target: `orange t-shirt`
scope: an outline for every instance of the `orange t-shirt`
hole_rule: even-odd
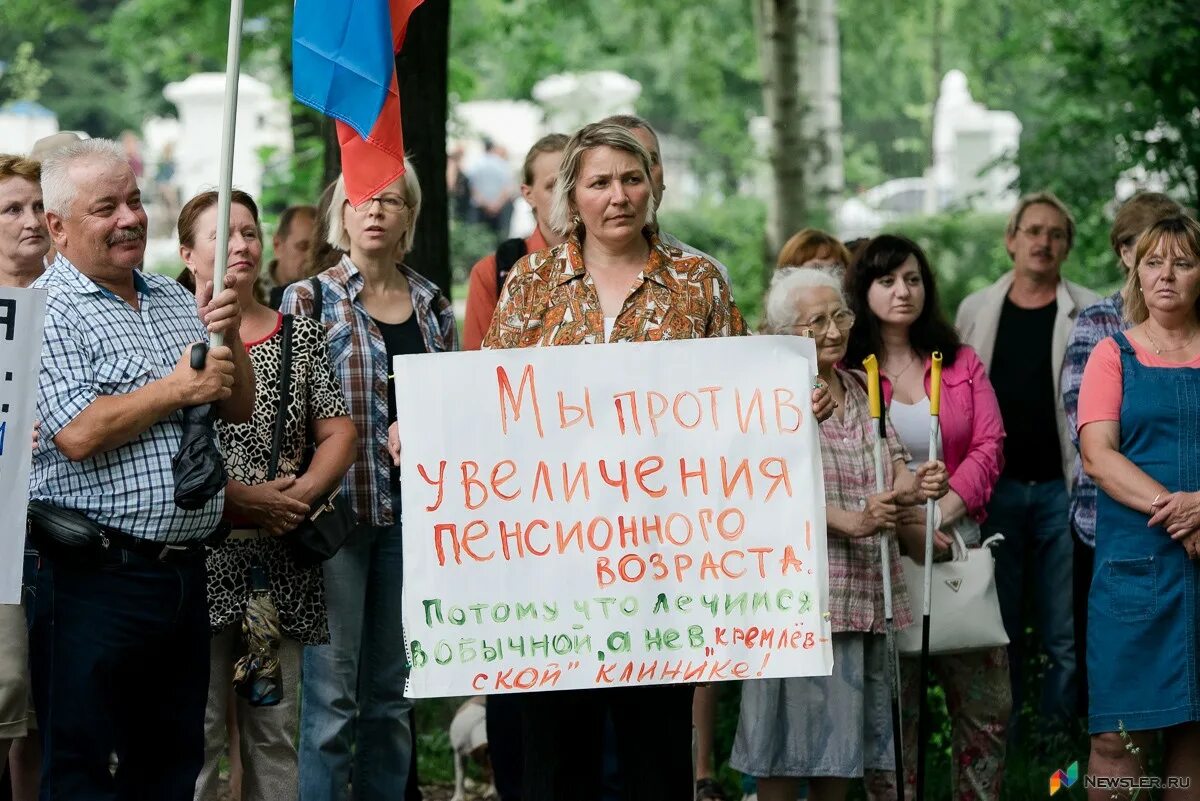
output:
[[[1086,365],[1079,396],[1078,429],[1091,422],[1110,421],[1119,422],[1121,405],[1123,396],[1122,367],[1119,348],[1114,339],[1110,337],[1103,340],[1095,347]],[[1179,363],[1167,361],[1127,335],[1140,364],[1150,367],[1163,368],[1200,367],[1200,357],[1189,362]]]
[[[469,282],[464,320],[462,350],[479,350],[491,323],[494,312],[499,300],[500,288],[497,284],[496,256],[494,252],[475,263],[472,269]],[[539,228],[535,228],[534,232],[525,240],[526,254],[547,248],[548,245]]]

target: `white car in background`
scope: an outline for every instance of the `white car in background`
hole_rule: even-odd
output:
[[[930,182],[925,176],[893,179],[866,190],[857,196],[844,201],[835,215],[836,233],[842,241],[849,241],[857,238],[874,236],[890,223],[903,218],[935,213],[945,208],[949,200],[944,194],[930,202]]]

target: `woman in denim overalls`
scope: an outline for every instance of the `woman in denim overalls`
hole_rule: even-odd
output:
[[[1089,598],[1088,668],[1090,677],[1089,722],[1092,744],[1089,773],[1097,777],[1139,777],[1158,730],[1164,733],[1164,776],[1200,780],[1200,545],[1200,328],[1196,305],[1200,294],[1200,224],[1187,217],[1171,217],[1151,227],[1138,241],[1136,263],[1124,289],[1125,313],[1135,327],[1100,343],[1088,363],[1081,392],[1079,422],[1084,469],[1099,485],[1095,568]],[[1092,799],[1120,798],[1108,786],[1088,788]],[[1162,796],[1166,801],[1196,797],[1181,787]]]

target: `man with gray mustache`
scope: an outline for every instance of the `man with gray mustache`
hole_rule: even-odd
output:
[[[55,523],[34,522],[30,534],[41,555],[33,582],[49,611],[36,613],[32,639],[47,645],[34,649],[32,669],[37,710],[45,747],[41,798],[87,801],[122,799],[190,801],[203,759],[203,727],[208,684],[209,648],[204,545],[220,528],[223,492],[195,511],[175,506],[172,457],[180,446],[183,408],[211,403],[222,420],[244,423],[252,414],[255,383],[245,348],[239,338],[240,307],[231,280],[218,292],[205,288],[199,302],[173,279],[140,271],[145,252],[147,219],[136,180],[119,145],[106,139],[71,143],[45,159],[41,179],[48,227],[59,255],[34,285],[48,291],[37,409],[43,429],[30,480],[31,499],[49,504],[89,531],[90,545],[72,545]],[[191,345],[223,333],[226,345],[210,350],[201,370],[191,367]],[[114,775],[108,765],[114,751],[119,763]]]

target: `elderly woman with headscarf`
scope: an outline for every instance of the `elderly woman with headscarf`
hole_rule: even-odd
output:
[[[650,154],[627,130],[610,124],[591,124],[574,134],[565,147],[553,202],[550,224],[567,239],[560,245],[528,255],[514,265],[483,344],[485,349],[651,341],[743,335],[747,328],[723,278],[709,261],[663,245],[651,227],[654,212]],[[659,800],[691,797],[691,685],[663,685],[527,694],[524,706],[525,751],[537,758],[526,761],[525,800],[599,799],[601,790],[601,737],[609,715],[615,727],[625,799]],[[822,388],[812,398],[818,419],[829,414],[831,402]]]
[[[890,538],[894,623],[899,628],[913,622],[894,534],[902,509],[946,494],[948,473],[941,462],[923,462],[914,473],[906,467],[910,457],[889,422],[885,444],[884,493],[877,492],[873,450],[874,432],[863,375],[838,368],[846,353],[849,332],[855,321],[836,278],[817,268],[781,268],[775,274],[765,302],[768,333],[805,335],[815,339],[819,378],[826,383],[837,407],[834,416],[820,426],[828,531],[829,607],[834,663],[832,676],[754,680],[743,683],[740,715],[731,763],[739,771],[757,777],[759,801],[793,801],[801,778],[809,779],[809,801],[839,801],[846,796],[849,779],[880,771],[867,779],[878,788],[886,787],[894,760],[886,659],[883,584],[880,568],[880,537]]]

